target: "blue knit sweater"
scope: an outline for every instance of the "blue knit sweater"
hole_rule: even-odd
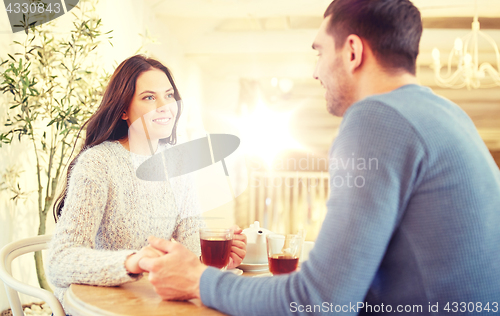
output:
[[[241,315],[276,315],[337,313],[349,315],[389,312],[408,315],[458,315],[465,311],[467,315],[500,315],[500,172],[470,118],[455,104],[434,94],[429,88],[413,85],[407,85],[386,94],[372,96],[354,104],[346,111],[339,133],[330,151],[330,196],[327,203],[328,211],[314,248],[299,272],[288,275],[263,278],[238,277],[209,267],[202,275],[200,289],[203,303],[228,314]]]

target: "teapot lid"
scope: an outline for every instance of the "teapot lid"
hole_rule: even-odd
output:
[[[260,227],[260,225],[259,221],[256,221],[252,224],[250,224],[249,228],[243,230],[243,233],[253,232],[260,235],[272,233],[270,230]]]

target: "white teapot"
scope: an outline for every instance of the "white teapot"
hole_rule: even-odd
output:
[[[241,232],[247,236],[247,249],[245,257],[243,260],[242,264],[263,264],[268,262],[267,253],[266,239],[266,235],[272,233],[272,232],[264,228],[261,228],[259,221],[255,221],[253,225],[252,223],[249,228],[245,229]]]

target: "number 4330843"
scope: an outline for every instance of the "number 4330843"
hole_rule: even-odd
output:
[[[443,309],[448,312],[462,312],[460,313],[469,312],[494,312],[494,313],[498,312],[498,302],[491,302],[493,303],[487,302],[483,307],[483,303],[479,302],[476,303],[472,302],[451,302],[453,303],[448,302]]]
[[[34,14],[35,13],[43,13],[47,12],[51,13],[53,12],[57,14],[61,12],[61,3],[54,3],[53,8],[51,3],[46,4],[42,3],[30,3],[32,4],[24,3],[10,3],[5,10],[9,13],[23,13],[25,14],[30,13]]]

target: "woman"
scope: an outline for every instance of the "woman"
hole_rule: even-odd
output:
[[[50,246],[48,262],[48,279],[56,288],[54,292],[62,303],[65,292],[71,283],[111,286],[137,280],[143,271],[138,264],[141,258],[160,256],[160,252],[147,245],[147,237],[153,235],[167,239],[174,238],[196,254],[200,253],[198,229],[203,224],[197,210],[192,186],[180,177],[158,182],[140,180],[135,175],[136,168],[151,155],[175,144],[177,140],[176,130],[181,110],[180,96],[169,70],[158,61],[138,55],[130,58],[121,63],[114,73],[106,90],[100,107],[87,123],[87,132],[84,148],[72,162],[68,171],[67,188],[59,198],[54,208],[58,223]],[[234,238],[230,264],[230,268],[240,264],[245,254],[245,239],[238,227]]]

